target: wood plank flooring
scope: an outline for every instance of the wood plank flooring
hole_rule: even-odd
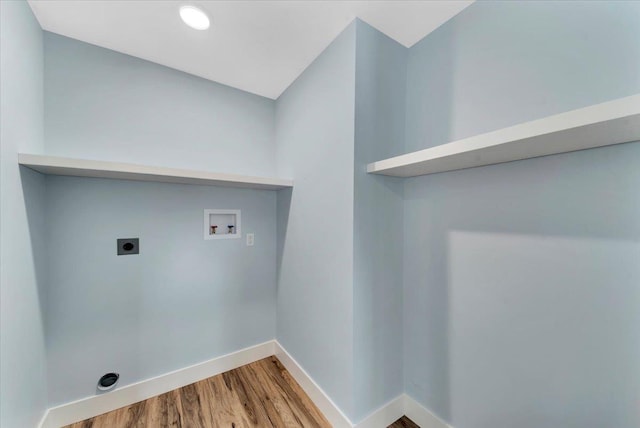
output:
[[[237,428],[246,427],[327,427],[331,426],[318,409],[282,365],[276,357],[270,357],[236,369],[105,414],[70,425],[66,428],[113,428],[154,427],[216,428],[221,427]]]
[[[187,428],[196,428],[291,427],[332,427],[329,423],[276,357],[269,357],[227,372],[140,402],[70,425],[64,428],[162,428],[166,427]],[[414,423],[404,416],[388,428],[420,428]]]
[[[387,428],[421,428],[411,420],[405,416],[403,416],[403,417],[399,419]]]

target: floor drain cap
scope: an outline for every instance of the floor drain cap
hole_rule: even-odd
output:
[[[104,391],[110,390],[110,389],[114,388],[119,379],[119,373],[107,373],[100,378],[98,382],[98,389]]]

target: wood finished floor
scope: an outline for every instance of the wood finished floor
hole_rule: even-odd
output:
[[[421,428],[411,420],[405,416],[403,416],[403,417],[399,419],[387,428]]]
[[[327,427],[331,426],[318,409],[282,365],[276,357],[270,357],[227,372],[114,411],[70,425],[67,428],[107,428],[154,427],[214,428],[221,427],[239,428],[244,427]]]
[[[66,428],[138,428],[142,427],[159,428],[165,427],[190,428],[214,428],[223,427],[232,428],[255,427],[332,427],[276,357],[270,357],[227,372],[140,402],[67,426]],[[388,428],[420,428],[404,416]]]

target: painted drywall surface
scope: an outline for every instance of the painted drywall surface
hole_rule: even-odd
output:
[[[354,419],[358,421],[403,392],[402,355],[402,319],[403,183],[402,179],[366,174],[366,165],[373,161],[402,153],[404,149],[404,110],[407,49],[362,21],[357,21],[356,60],[354,207]]]
[[[640,425],[637,403],[640,398],[639,288],[640,200],[638,196],[640,144],[631,144],[410,179],[405,183],[404,312],[405,391],[456,428],[586,426],[634,427]],[[471,6],[410,50],[407,80],[407,150],[413,150],[578,107],[640,92],[640,5],[631,3],[481,2]]]
[[[93,159],[118,161],[252,175],[273,175],[275,171],[274,122],[275,103],[270,100],[139,59],[72,39],[45,32],[45,126],[46,150],[47,154]]]
[[[47,340],[50,404],[55,405],[95,394],[97,381],[105,372],[114,371],[121,373],[121,386],[191,365],[275,338],[276,254],[276,192],[217,187],[62,177],[47,177],[46,199],[49,276],[47,308]],[[243,235],[241,239],[203,240],[203,209],[241,209]],[[116,256],[116,238],[140,238],[140,255]],[[247,248],[244,237],[245,233],[255,233],[255,245]]]
[[[545,2],[523,2],[481,1],[471,5],[410,49],[408,70],[406,151],[413,151],[554,114],[637,93],[640,85],[640,27],[640,5],[636,2],[597,1]]]
[[[17,163],[17,153],[21,150],[42,150],[43,118],[43,87],[42,83],[43,57],[42,32],[27,3],[22,1],[9,2],[1,1],[0,7],[0,266],[0,425],[7,428],[36,426],[47,406],[45,369],[46,365],[43,317],[44,267],[43,254],[44,250],[43,233],[44,180],[39,174],[26,170],[21,171]]]
[[[293,191],[278,191],[278,247],[277,336],[279,341],[348,416],[352,416],[353,352],[353,225],[355,50],[355,24],[351,24],[305,71],[276,102],[276,128],[278,171],[281,176],[296,177]]]
[[[637,404],[640,394],[640,336],[637,329],[640,324],[640,197],[637,191],[640,180],[640,143],[630,144],[437,175],[424,179],[409,180],[406,185],[405,252],[405,362],[407,392],[457,428],[479,428],[500,426],[537,427],[578,426],[593,427],[612,426],[628,428],[640,425]]]
[[[51,406],[95,394],[96,379],[109,370],[120,371],[122,386],[196,363],[275,337],[275,221],[276,195],[271,192],[192,186],[181,186],[101,180],[50,178],[47,187],[47,206],[55,214],[48,218],[49,241],[50,293],[47,303],[47,342]],[[275,102],[129,56],[45,32],[45,153],[80,158],[120,161],[255,175],[275,174]],[[256,246],[248,248],[243,239],[203,241],[203,210],[207,208],[243,209],[242,231],[256,233]],[[140,236],[142,252],[139,256],[116,257],[115,238]],[[70,245],[84,251],[59,251]]]

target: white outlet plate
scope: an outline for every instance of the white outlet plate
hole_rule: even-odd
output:
[[[247,233],[246,236],[246,245],[249,246],[254,246],[254,233]]]

